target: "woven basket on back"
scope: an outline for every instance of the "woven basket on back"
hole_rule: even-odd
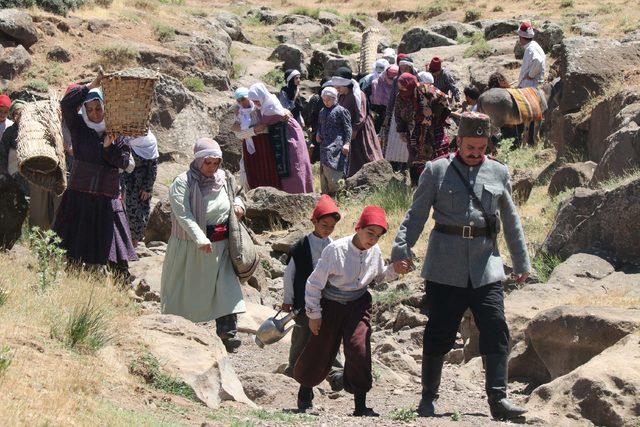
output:
[[[358,65],[359,67],[359,73],[363,74],[367,74],[371,72],[370,68],[377,58],[377,49],[381,37],[379,28],[372,27],[366,30],[363,34],[361,44],[360,57]]]
[[[101,85],[104,96],[106,132],[126,136],[138,137],[148,134],[151,108],[154,97],[154,90],[158,77],[157,73],[143,68],[137,68],[103,76]]]
[[[51,92],[49,100],[27,103],[22,110],[17,140],[17,157],[19,170],[22,176],[35,185],[42,187],[59,195],[63,193],[66,188],[67,183],[65,158],[59,110],[59,101],[55,94]]]

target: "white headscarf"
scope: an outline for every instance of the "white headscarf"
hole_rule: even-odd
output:
[[[252,101],[256,101],[260,102],[260,111],[263,116],[272,116],[274,115],[283,116],[287,114],[287,110],[283,107],[277,97],[269,92],[263,83],[255,83],[249,88],[248,99]]]
[[[252,114],[256,108],[253,102],[249,101],[251,107],[245,108],[240,105],[238,107],[238,121],[240,125],[240,130],[247,130],[251,127],[252,123]],[[256,152],[255,146],[252,138],[250,137],[245,139],[246,146],[248,153],[252,155]]]
[[[434,80],[433,76],[430,72],[424,71],[422,71],[418,73],[418,78],[419,82],[424,83],[430,84],[434,84]]]
[[[352,91],[354,96],[356,100],[356,106],[359,113],[362,113],[363,104],[363,95],[359,85],[354,79],[349,79],[338,76],[334,76],[322,86],[324,87],[329,86],[340,87],[344,87],[348,86],[352,83]]]
[[[81,109],[81,113],[83,120],[87,126],[95,131],[100,135],[104,133],[106,129],[106,125],[104,119],[101,122],[97,123],[92,122],[89,118],[86,109],[86,104],[93,101],[98,100],[104,111],[104,105],[102,93],[99,88],[95,88],[90,90],[85,100],[82,105]]]
[[[324,88],[321,93],[321,96],[325,97],[325,96],[333,99],[333,105],[337,104],[338,94],[337,90],[333,87],[328,86]]]
[[[132,139],[127,142],[135,154],[144,159],[148,160],[157,159],[159,156],[157,140],[154,134],[149,130],[148,135]]]
[[[385,48],[383,51],[383,57],[389,61],[390,65],[394,65],[395,63],[396,57],[396,53],[394,49],[389,47],[390,48]]]
[[[389,65],[390,65],[388,60],[383,58],[378,60],[374,63],[372,71],[376,78],[377,77],[384,72]]]
[[[300,71],[296,70],[293,70],[286,79],[286,83],[288,83],[294,78],[301,75]]]

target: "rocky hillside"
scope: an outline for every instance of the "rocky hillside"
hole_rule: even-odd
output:
[[[311,8],[300,0],[259,4],[172,0],[115,0],[86,5],[63,16],[37,9],[0,9],[0,73],[2,91],[21,99],[44,98],[49,89],[62,91],[69,82],[89,81],[100,64],[109,72],[140,65],[160,72],[152,114],[152,127],[160,142],[161,164],[154,192],[154,209],[145,242],[137,248],[141,260],[131,266],[136,279],[132,289],[119,289],[105,276],[63,272],[43,283],[36,248],[30,248],[26,238],[8,254],[0,254],[0,352],[0,417],[2,424],[105,425],[359,425],[349,414],[352,397],[322,384],[316,394],[319,408],[307,415],[294,414],[296,382],[282,373],[288,349],[287,340],[261,350],[253,343],[253,333],[282,301],[282,276],[289,247],[310,228],[307,217],[319,195],[293,195],[262,188],[250,192],[246,215],[260,245],[261,267],[243,288],[249,312],[241,316],[242,345],[238,353],[228,355],[209,324],[195,325],[180,318],[159,315],[159,282],[169,228],[167,186],[186,166],[195,138],[213,136],[223,145],[226,167],[237,171],[241,145],[232,135],[232,89],[261,79],[275,89],[282,83],[282,68],[303,70],[306,93],[316,88],[320,79],[345,63],[357,70],[362,31],[376,27],[381,35],[379,49],[390,45],[410,54],[420,67],[435,55],[441,56],[462,85],[471,82],[484,89],[489,74],[498,69],[514,80],[522,57],[512,34],[522,16],[532,20],[551,66],[550,77],[560,79],[562,91],[545,116],[543,146],[513,150],[504,144],[497,156],[511,168],[514,190],[536,271],[525,286],[505,282],[506,307],[513,343],[509,364],[513,399],[531,409],[526,420],[534,425],[576,425],[639,426],[638,393],[640,389],[640,227],[636,226],[640,203],[640,40],[638,7],[630,2],[559,1],[555,2],[432,1],[419,8],[403,0],[388,10],[382,1],[322,2],[322,8]],[[422,281],[413,273],[390,284],[374,286],[373,348],[375,381],[369,402],[382,416],[375,425],[426,424],[412,413],[419,399],[422,335],[425,323]],[[478,354],[478,334],[470,314],[463,321],[455,349],[447,356],[439,408],[446,414],[429,424],[490,425],[484,394],[482,361]],[[391,230],[398,229],[412,193],[385,161],[371,164],[347,181],[347,194],[338,201],[344,215],[335,233],[340,237],[349,233],[363,203],[378,203],[388,210]],[[380,242],[384,255],[389,256],[393,235]],[[415,251],[422,257],[429,225]]]

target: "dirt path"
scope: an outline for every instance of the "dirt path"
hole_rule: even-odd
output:
[[[313,417],[308,424],[319,425],[369,425],[392,426],[404,422],[393,416],[392,410],[415,408],[419,400],[420,380],[418,376],[409,376],[382,368],[374,363],[379,374],[368,397],[368,404],[382,415],[378,419],[360,419],[349,416],[353,409],[352,395],[345,392],[333,393],[326,381],[315,389],[314,410],[310,413]],[[297,383],[292,379],[280,373],[288,355],[288,344],[280,342],[260,350],[253,341],[253,335],[242,334],[243,344],[236,354],[230,355],[232,361],[248,396],[264,409],[295,412],[296,405]],[[484,395],[483,384],[483,376],[478,358],[462,366],[446,364],[444,370],[438,411],[444,415],[434,419],[416,419],[408,421],[403,425],[470,425],[477,426],[505,424],[491,420]],[[513,393],[512,398],[520,403],[524,400],[523,396]]]

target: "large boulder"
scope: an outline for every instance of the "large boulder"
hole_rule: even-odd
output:
[[[320,10],[318,17],[318,21],[323,24],[332,27],[336,26],[343,22],[343,18],[333,13],[329,12],[325,10]]]
[[[556,171],[550,181],[548,191],[550,196],[556,196],[564,191],[579,187],[583,187],[587,186],[593,176],[595,170],[597,165],[596,163],[589,161],[590,162],[574,163],[565,164]]]
[[[380,160],[365,164],[361,170],[346,180],[346,190],[351,193],[371,193],[385,188],[389,185],[398,185],[398,188],[406,187],[401,177],[395,174],[391,165],[387,160]]]
[[[585,125],[584,116],[579,112],[563,114],[560,108],[555,108],[550,115],[549,138],[556,149],[559,158],[571,158],[575,152],[582,153],[584,149],[589,132]]]
[[[237,138],[232,128],[236,121],[236,105],[234,104],[229,106],[226,112],[220,117],[219,124],[219,130],[214,139],[219,143],[223,153],[223,160],[224,168],[234,173],[239,171],[240,161],[243,154],[243,141]]]
[[[179,316],[154,314],[138,317],[132,326],[140,341],[145,344],[146,349],[154,358],[160,362],[162,371],[183,381],[192,388],[199,400],[210,408],[215,409],[219,407],[222,401],[235,401],[246,405],[251,408],[256,408],[255,404],[246,396],[241,383],[236,374],[222,342],[218,336],[202,326],[197,325]]]
[[[525,333],[531,345],[542,361],[553,379],[566,374],[587,362],[628,334],[640,329],[640,310],[606,307],[588,307],[560,306],[541,313],[531,320],[527,327]]]
[[[306,56],[303,50],[298,46],[290,44],[282,44],[277,46],[269,58],[269,60],[277,60],[283,62],[283,70],[291,69],[295,69],[301,72],[303,78],[306,78],[307,74],[306,61]]]
[[[280,21],[281,23],[275,28],[273,33],[276,40],[281,43],[303,44],[307,43],[309,39],[317,38],[329,33],[330,29],[329,27],[310,17],[302,15],[287,15]]]
[[[217,68],[228,71],[232,69],[232,60],[230,54],[230,49],[232,40],[226,32],[222,31],[215,34],[215,37],[201,35],[197,35],[188,39],[188,40],[180,45],[180,48],[187,52],[196,61],[197,65],[204,69],[211,68]]]
[[[636,122],[632,122],[607,138],[604,144],[608,147],[602,158],[595,169],[591,185],[596,185],[604,181],[623,176],[628,173],[640,169],[640,128]]]
[[[561,46],[559,59],[560,75],[563,81],[563,91],[559,109],[564,113],[576,112],[592,98],[604,94],[613,81],[623,75],[626,71],[636,69],[640,58],[640,44],[634,43],[623,44],[615,40],[580,37],[565,38]],[[605,53],[607,60],[602,60]],[[616,64],[612,68],[611,64]]]
[[[284,14],[273,10],[266,6],[262,6],[259,8],[252,9],[247,12],[247,16],[257,18],[261,22],[265,24],[270,25],[276,24],[282,20],[284,16]]]
[[[534,390],[527,403],[527,419],[534,423],[540,423],[552,425],[576,425],[580,419],[584,424],[621,427],[626,426],[637,426],[640,422],[640,413],[638,405],[638,390],[640,390],[640,333],[635,333],[627,336],[586,363],[566,375],[560,377]]]
[[[280,190],[270,187],[259,187],[252,190],[247,193],[246,212],[246,217],[254,231],[259,232],[276,228],[286,228],[295,224],[308,218],[309,214],[314,208],[320,196],[316,193],[302,194],[290,194]]]
[[[635,224],[640,214],[640,179],[636,179],[629,182],[625,182],[613,190],[592,190],[580,188],[575,191],[573,196],[562,202],[551,229],[543,245],[544,251],[566,257],[574,253],[587,251],[592,252],[596,251],[610,256],[623,263],[639,264],[640,260],[640,247],[637,243],[640,239],[640,228]]]
[[[542,48],[546,53],[550,53],[555,45],[562,43],[564,36],[564,32],[561,26],[555,23],[548,21],[544,21],[541,26],[534,27],[535,34],[534,39]],[[514,54],[517,59],[522,59],[524,55],[524,49],[520,44],[518,39],[516,42],[514,49]]]
[[[428,29],[420,28],[413,28],[404,34],[398,46],[398,52],[401,53],[409,53],[408,54],[416,52],[424,48],[429,48],[441,46],[451,46],[457,44],[456,41],[448,38]]]
[[[15,9],[0,9],[0,39],[2,39],[14,41],[28,49],[29,48],[38,41],[38,34],[34,23],[30,15],[22,11]]]
[[[187,76],[186,70],[191,69],[196,66],[196,61],[191,55],[166,48],[139,43],[134,46],[138,52],[138,62],[141,66],[154,69],[154,70],[179,78],[183,78]]]
[[[215,16],[215,20],[210,22],[214,25],[224,30],[229,36],[231,40],[245,43],[249,42],[242,30],[242,22],[239,16],[228,12],[218,12]]]
[[[484,31],[485,39],[489,40],[501,37],[507,35],[515,36],[515,32],[518,30],[520,23],[516,20],[509,19],[505,20],[485,20],[481,21],[481,27]]]
[[[480,31],[477,27],[472,25],[455,21],[441,21],[428,24],[426,29],[441,35],[449,39],[454,40],[464,37],[471,37]]]
[[[487,89],[489,77],[496,71],[502,72],[504,74],[508,74],[509,70],[515,70],[520,68],[520,61],[518,61],[509,56],[491,56],[481,61],[473,61],[469,66],[469,81],[474,85],[482,92],[483,92]]]
[[[322,50],[314,50],[311,57],[309,68],[309,78],[313,78],[324,77],[328,74],[325,73],[325,66],[327,62],[331,59],[342,58],[341,56],[328,51]]]
[[[23,46],[20,45],[14,48],[6,48],[0,52],[0,78],[7,79],[12,79],[20,74],[32,64],[31,56]]]
[[[145,230],[145,237],[144,239],[145,243],[156,241],[168,242],[171,232],[171,207],[169,199],[162,199],[156,203],[149,217],[149,221]]]
[[[517,205],[522,205],[526,203],[529,198],[534,185],[535,178],[532,171],[524,169],[515,169],[512,174],[511,179],[513,200],[515,201]]]

